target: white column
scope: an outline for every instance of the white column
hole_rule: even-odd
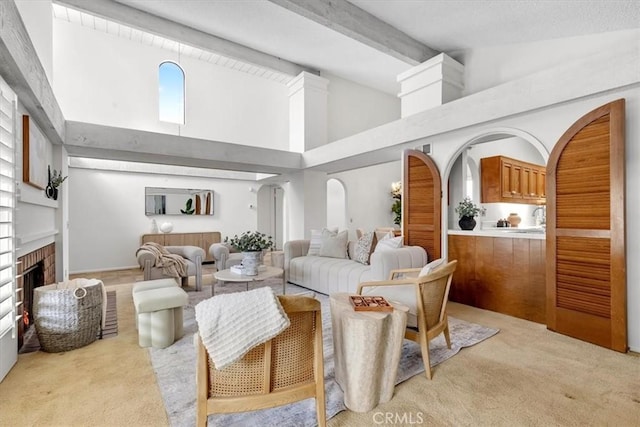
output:
[[[55,211],[55,228],[60,232],[55,236],[56,250],[56,281],[63,281],[68,279],[69,275],[69,232],[68,228],[69,218],[69,188],[68,181],[68,177],[59,188],[58,208]],[[53,150],[53,161],[52,168],[60,171],[62,176],[68,176],[69,173],[67,149],[62,145],[52,144]]]
[[[288,84],[289,90],[289,143],[290,151],[301,153],[328,143],[327,117],[327,89],[329,80],[303,71],[292,81]]]
[[[283,186],[287,195],[288,223],[288,240],[309,239],[311,229],[320,229],[326,226],[326,203],[327,199],[326,184],[327,178],[325,172],[308,171],[305,171],[290,175],[290,181]]]
[[[401,118],[412,115],[460,98],[464,87],[463,80],[464,66],[445,54],[441,53],[425,62],[412,68],[398,76],[397,79],[401,86],[401,91],[398,95],[401,99]]]

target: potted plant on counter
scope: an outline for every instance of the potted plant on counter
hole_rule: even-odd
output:
[[[257,275],[261,257],[262,251],[268,249],[272,248],[274,244],[271,237],[257,231],[252,232],[248,231],[241,234],[240,236],[236,235],[230,239],[226,237],[224,242],[229,244],[235,248],[243,254],[243,259],[242,263],[243,269],[243,274],[251,276]]]
[[[462,230],[473,230],[476,225],[475,217],[481,214],[484,214],[486,210],[485,208],[478,207],[469,197],[465,197],[458,205],[455,209],[455,211],[459,216],[459,225]]]

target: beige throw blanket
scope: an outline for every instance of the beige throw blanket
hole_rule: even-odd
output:
[[[135,254],[142,250],[145,250],[152,253],[155,257],[154,266],[162,269],[162,272],[165,276],[178,278],[187,276],[187,266],[186,262],[182,256],[168,252],[163,246],[152,241],[141,246]]]
[[[200,337],[218,371],[240,359],[254,347],[271,339],[289,327],[290,322],[277,297],[269,286],[249,291],[218,295],[202,301],[195,306],[195,315]]]

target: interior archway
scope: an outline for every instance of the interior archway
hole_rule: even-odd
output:
[[[333,178],[327,179],[327,228],[336,227],[340,230],[348,229],[347,214],[346,189],[340,180]]]
[[[447,248],[447,230],[457,228],[458,218],[454,209],[467,194],[467,185],[471,188],[471,199],[480,206],[480,158],[501,155],[532,163],[546,165],[549,157],[549,152],[541,142],[530,134],[519,129],[505,128],[497,128],[482,133],[468,140],[454,153],[443,172],[443,192],[449,196],[443,199],[443,205],[442,226],[445,231],[442,235],[443,241],[443,248]],[[482,228],[483,224],[487,226],[501,218],[508,216],[510,212],[518,212],[522,218],[522,224],[526,225],[533,220],[532,213],[536,205],[502,203],[490,203],[481,205],[487,209],[485,216],[477,217],[478,223],[476,230]]]

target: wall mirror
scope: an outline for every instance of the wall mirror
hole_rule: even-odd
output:
[[[195,189],[171,188],[145,187],[145,215],[213,215],[213,191],[209,190]]]

